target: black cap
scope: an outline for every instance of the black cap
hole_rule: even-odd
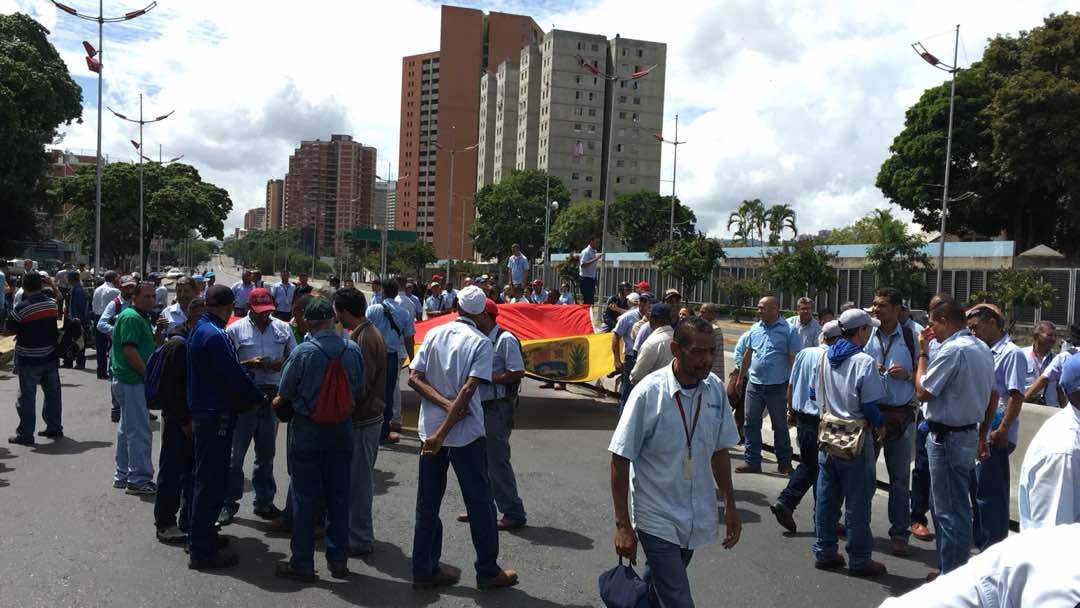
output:
[[[207,291],[205,295],[206,307],[231,306],[235,301],[235,296],[230,288],[223,285],[213,285]]]

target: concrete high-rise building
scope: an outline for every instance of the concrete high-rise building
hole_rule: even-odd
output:
[[[653,135],[662,131],[666,54],[666,44],[566,31],[553,30],[545,35],[542,44],[522,48],[518,66],[505,65],[507,77],[518,79],[515,103],[517,128],[514,140],[493,136],[479,154],[492,156],[491,182],[501,180],[500,166],[542,170],[560,178],[570,191],[571,200],[604,199],[608,194],[607,146],[611,145],[611,200],[620,193],[642,190],[659,191],[661,144]],[[498,134],[500,101],[504,112],[510,96],[498,88],[495,98],[496,121],[493,127]],[[507,145],[512,142],[513,160],[507,162]],[[499,65],[498,86],[503,83],[503,65]],[[613,82],[604,77],[607,73],[618,77]],[[648,72],[637,79],[630,75]],[[596,73],[582,65],[585,61]]]
[[[248,210],[244,216],[244,224],[243,229],[247,231],[262,230],[263,228],[266,216],[266,211],[265,207],[256,207]]]
[[[356,142],[348,135],[332,135],[329,141],[317,140],[303,141],[290,158],[284,188],[284,227],[302,229],[306,246],[310,246],[314,237],[320,255],[337,254],[344,246],[345,234],[354,228],[373,226],[372,215],[375,193],[376,149]]]
[[[402,61],[402,90],[400,123],[399,172],[413,177],[400,183],[396,208],[396,224],[399,229],[416,231],[422,239],[432,242],[439,257],[472,257],[472,246],[466,232],[475,215],[473,202],[477,181],[477,150],[464,150],[478,143],[480,98],[476,75],[493,72],[503,60],[518,58],[523,47],[541,41],[543,34],[531,17],[448,6],[441,8],[440,51],[404,57]],[[454,155],[454,193],[450,193],[451,149],[462,150]],[[432,145],[436,140],[443,149],[438,151]]]
[[[396,197],[397,181],[386,181],[378,180],[375,185],[375,200],[373,210],[373,227],[383,228],[385,224],[392,229],[393,221],[391,203]]]
[[[495,73],[484,73],[480,79],[480,92],[478,137],[476,183],[477,190],[493,181],[494,165],[494,151],[496,116],[497,90],[497,78]]]
[[[284,202],[284,179],[272,179],[267,181],[266,190],[265,217],[266,219],[264,228],[268,229],[281,229],[283,224]]]
[[[515,169],[518,128],[517,118],[518,114],[518,96],[520,87],[519,70],[516,63],[506,60],[498,65],[496,79],[496,108],[494,124],[493,167],[493,181],[498,182]]]

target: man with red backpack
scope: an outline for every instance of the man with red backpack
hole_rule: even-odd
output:
[[[277,563],[276,575],[304,582],[316,581],[314,562],[316,516],[321,503],[325,504],[327,524],[325,540],[328,570],[333,578],[347,578],[349,519],[350,465],[353,449],[353,406],[365,394],[364,373],[361,353],[357,343],[344,339],[334,327],[335,315],[333,305],[326,298],[316,297],[305,308],[304,315],[309,327],[309,337],[293,351],[285,363],[274,404],[276,410],[292,410],[288,427],[287,454],[292,483],[291,506],[292,515],[291,560]]]

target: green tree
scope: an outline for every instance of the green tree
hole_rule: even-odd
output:
[[[734,240],[744,246],[749,245],[751,240],[756,237],[759,241],[764,241],[764,233],[766,222],[766,210],[764,204],[758,199],[742,201],[736,211],[732,212],[729,216],[727,227],[729,231],[735,225]]]
[[[815,247],[811,241],[797,241],[791,246],[785,246],[769,255],[764,266],[764,274],[768,284],[780,292],[800,295],[804,293],[813,294],[831,289],[836,283],[836,272],[832,265],[837,257],[823,248]]]
[[[680,281],[684,293],[710,276],[720,259],[725,256],[720,240],[706,237],[699,233],[693,237],[676,240],[661,241],[650,250],[650,256],[661,273],[674,277]]]
[[[995,272],[991,276],[988,290],[972,294],[972,300],[976,302],[990,302],[999,305],[1007,318],[1007,331],[1011,332],[1015,324],[1017,311],[1023,308],[1048,308],[1052,306],[1057,293],[1053,285],[1048,282],[1044,282],[1037,270],[1030,268],[1025,269],[1012,269]]]
[[[204,237],[223,237],[224,221],[232,207],[231,199],[224,189],[202,180],[197,170],[189,165],[176,163],[163,166],[158,163],[145,163],[144,168],[144,248],[147,252],[152,238],[183,239],[196,230]],[[124,257],[137,254],[139,250],[139,181],[138,166],[131,163],[111,163],[103,167],[102,178],[103,197],[109,202],[102,207],[101,233],[102,237],[101,249],[103,258],[112,258],[114,264]],[[95,218],[95,167],[81,167],[74,176],[54,180],[49,191],[50,198],[57,202],[71,203],[74,207],[64,222],[63,231],[67,238],[85,243],[93,241]]]
[[[930,258],[924,250],[926,243],[922,236],[907,233],[905,225],[887,224],[881,239],[871,245],[866,254],[867,261],[866,268],[876,274],[879,285],[894,287],[911,301],[918,302],[925,301],[929,291],[923,278],[924,274],[933,269]]]
[[[780,204],[769,207],[766,212],[766,222],[769,232],[768,242],[770,246],[775,246],[780,245],[784,231],[789,230],[794,238],[798,236],[798,231],[796,225],[796,213],[790,205],[786,204]]]
[[[669,239],[671,224],[671,197],[644,190],[638,192],[619,194],[609,209],[609,224],[610,232],[619,237],[629,251],[648,251],[659,242]],[[678,202],[676,197],[675,220],[675,239],[692,238],[696,233],[696,216],[690,208]]]
[[[817,241],[822,244],[836,245],[855,244],[870,244],[882,241],[890,234],[906,231],[906,226],[903,221],[895,218],[889,210],[875,209],[874,211],[855,221],[852,225],[833,230],[825,237]]]
[[[483,258],[494,258],[500,261],[508,259],[512,244],[520,244],[524,255],[533,260],[541,255],[544,242],[545,212],[544,202],[559,201],[563,204],[571,198],[569,192],[558,177],[548,178],[545,173],[535,170],[516,170],[499,182],[484,186],[475,194],[476,219],[469,230],[476,250]],[[557,210],[552,210],[552,218],[556,218]]]
[[[768,287],[760,276],[751,276],[740,278],[729,274],[721,283],[721,287],[727,294],[732,305],[732,320],[738,322],[741,309],[747,306],[752,299],[756,299],[768,292]]]
[[[424,276],[424,268],[438,260],[435,250],[431,243],[419,240],[414,242],[396,242],[391,244],[388,253],[388,266],[398,274],[409,275],[419,278]]]
[[[590,238],[601,236],[603,224],[603,201],[588,199],[571,203],[565,210],[560,210],[557,218],[553,223],[551,233],[552,251],[577,252],[584,248]]]
[[[212,243],[202,240],[185,240],[176,242],[172,248],[171,252],[175,260],[190,260],[191,264],[196,265],[210,261],[212,254],[216,251],[216,247]]]
[[[38,236],[34,211],[49,209],[49,202],[45,194],[49,163],[45,147],[57,141],[57,126],[81,119],[81,89],[71,78],[65,62],[47,38],[49,31],[24,13],[0,15],[0,143],[0,207],[3,211],[3,220],[0,224],[0,254],[13,254],[17,241]]]
[[[949,206],[948,231],[955,233],[973,232],[980,235],[998,235],[1003,229],[1022,251],[1041,242],[1069,254],[1080,254],[1080,242],[1075,237],[1080,221],[1080,160],[1074,143],[1080,139],[1080,15],[1066,13],[1045,18],[1043,25],[1014,36],[998,36],[990,40],[981,60],[957,74],[955,115],[950,173],[950,193],[973,192],[980,196],[975,203],[960,203]],[[888,199],[913,212],[915,221],[928,231],[938,231],[944,165],[950,82],[927,90],[907,112],[903,131],[892,141],[890,157],[881,165],[876,184]]]

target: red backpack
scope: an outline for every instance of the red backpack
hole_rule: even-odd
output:
[[[316,346],[328,359],[328,363],[313,411],[310,417],[316,423],[327,425],[334,425],[342,423],[351,416],[354,406],[351,388],[343,366],[340,360],[348,349],[344,348],[339,358],[331,358],[318,344],[313,342]]]

